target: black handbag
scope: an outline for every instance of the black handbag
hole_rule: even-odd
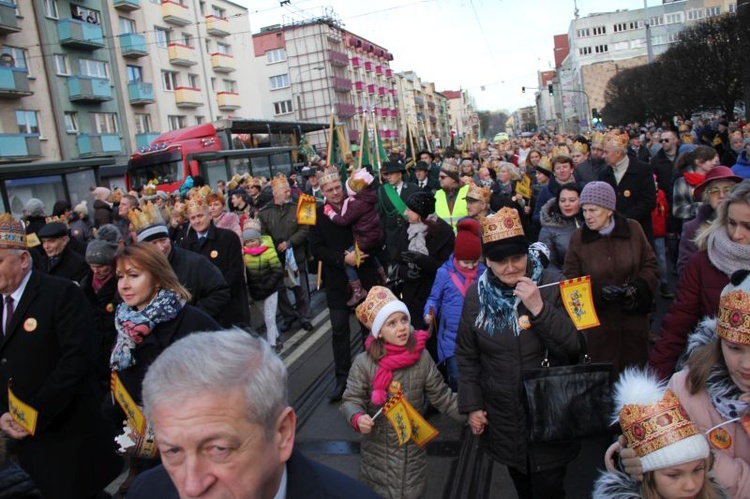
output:
[[[592,362],[587,353],[586,340],[580,332],[581,354],[579,364],[555,367],[551,367],[547,350],[540,368],[524,370],[522,374],[524,395],[527,410],[528,438],[531,443],[547,443],[568,441],[607,434],[609,430],[612,408],[611,389],[612,363],[604,362]]]

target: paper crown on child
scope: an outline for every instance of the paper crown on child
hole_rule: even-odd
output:
[[[252,239],[259,239],[261,236],[261,225],[259,220],[254,218],[248,218],[245,222],[243,226],[243,230],[242,234],[244,242]]]
[[[146,202],[139,208],[131,209],[127,215],[137,235],[137,242],[151,241],[165,237],[169,235],[167,228],[159,210],[152,202]]]
[[[11,213],[2,213],[0,216],[0,248],[7,249],[25,249],[27,248],[25,227],[23,222],[15,220]]]
[[[706,438],[691,421],[676,395],[652,375],[635,368],[631,368],[624,371],[615,385],[614,395],[615,407],[615,421],[619,420],[624,435],[627,439],[628,445],[641,460],[642,467],[644,472],[671,467],[708,457],[710,452],[709,446]]]
[[[480,186],[472,182],[469,184],[469,188],[466,194],[465,199],[469,199],[489,203],[491,192],[489,188]]]
[[[272,191],[282,191],[290,189],[290,186],[288,182],[287,177],[283,174],[277,174],[271,181],[271,185]]]
[[[719,312],[717,318],[717,335],[728,341],[745,345],[750,345],[750,281],[748,277],[750,271],[742,270],[734,273],[731,277],[730,283],[722,290],[719,303]]]
[[[398,312],[402,312],[411,320],[407,306],[393,294],[390,289],[380,286],[373,286],[368,293],[365,301],[356,307],[356,315],[358,320],[369,329],[372,335],[377,339],[381,328],[391,314]]]

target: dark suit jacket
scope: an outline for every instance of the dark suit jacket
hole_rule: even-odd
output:
[[[186,287],[192,296],[191,304],[196,306],[218,321],[219,316],[226,306],[230,299],[230,293],[229,286],[220,271],[203,256],[173,245],[169,257],[169,261],[181,284]]]
[[[434,181],[428,177],[426,180],[426,186],[421,188],[421,190],[430,194],[433,195],[441,188],[439,182]],[[419,188],[419,182],[416,178],[410,183],[412,183]]]
[[[99,412],[99,394],[94,373],[94,334],[90,310],[80,289],[72,281],[32,271],[27,285],[16,307],[8,330],[0,345],[0,411],[8,412],[7,384],[11,378],[14,394],[39,412],[35,436],[9,441],[9,452],[17,456],[22,467],[32,476],[45,498],[76,498],[90,497],[117,476],[120,469],[111,441],[104,438],[104,427]]]
[[[287,464],[287,499],[376,499],[380,497],[362,484],[338,471],[308,459],[298,451],[294,450]],[[127,499],[178,499],[178,494],[162,464],[141,474],[131,486],[127,495]]]
[[[231,298],[220,314],[217,320],[226,328],[236,324],[249,324],[249,305],[245,283],[245,268],[242,253],[242,247],[239,240],[234,232],[226,229],[216,227],[212,221],[207,232],[206,240],[202,245],[198,238],[197,233],[190,229],[180,245],[186,249],[204,256],[220,270],[230,289]]]
[[[601,172],[599,180],[609,183],[614,189],[617,197],[616,206],[616,211],[627,218],[632,219],[640,223],[648,240],[653,242],[653,235],[651,213],[656,205],[656,186],[651,166],[647,164],[638,162],[628,157],[629,164],[626,171],[619,184],[617,183],[612,168],[608,166]]]
[[[640,147],[636,153],[635,149],[629,145],[627,149],[627,154],[631,157],[636,159],[636,160],[647,164],[650,160],[650,153],[647,147],[643,146]]]
[[[83,279],[90,274],[90,268],[83,257],[78,253],[72,250],[69,242],[63,250],[59,259],[54,266],[49,267],[49,259],[43,249],[41,257],[36,268],[48,274],[68,279],[76,282],[80,284]]]
[[[378,189],[378,209],[383,227],[385,238],[386,249],[389,262],[397,261],[398,251],[401,227],[407,223],[405,219],[399,215],[384,190],[385,184]],[[420,190],[415,184],[404,181],[399,197],[406,202],[411,195]]]

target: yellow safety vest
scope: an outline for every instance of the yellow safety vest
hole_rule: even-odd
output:
[[[468,211],[465,197],[469,189],[469,185],[463,185],[458,191],[454,204],[452,213],[450,210],[446,194],[443,189],[438,190],[435,195],[436,202],[435,211],[437,217],[443,220],[451,225],[455,233],[457,230],[457,222],[468,215]]]

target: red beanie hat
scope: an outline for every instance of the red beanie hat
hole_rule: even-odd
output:
[[[455,240],[454,257],[459,260],[478,260],[481,255],[480,225],[478,221],[472,218],[467,217],[459,221],[457,225],[457,235]]]

